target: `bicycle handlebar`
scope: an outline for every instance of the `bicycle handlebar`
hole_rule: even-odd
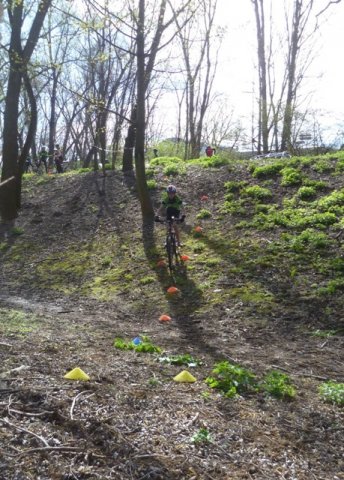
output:
[[[181,218],[177,218],[173,217],[170,219],[162,219],[158,216],[155,216],[155,222],[160,223],[166,224],[170,222],[171,223],[175,222],[176,223],[180,223],[184,222],[185,216],[183,214]]]

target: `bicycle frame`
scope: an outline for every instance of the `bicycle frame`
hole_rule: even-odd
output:
[[[166,220],[167,227],[166,238],[166,251],[167,253],[169,270],[172,272],[174,264],[174,263],[178,263],[178,256],[176,239],[176,235],[173,226],[176,221],[176,220],[173,216],[170,220]]]

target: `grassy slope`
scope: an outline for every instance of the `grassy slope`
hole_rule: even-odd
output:
[[[321,336],[321,344],[342,338],[344,271],[342,232],[343,228],[344,194],[343,190],[344,156],[335,155],[318,158],[296,158],[280,161],[233,163],[215,168],[205,168],[192,164],[180,175],[172,177],[186,203],[187,223],[183,230],[183,253],[191,257],[185,267],[178,268],[173,279],[156,262],[164,256],[162,228],[142,227],[134,185],[130,179],[111,172],[107,178],[90,174],[27,178],[22,212],[15,231],[1,242],[3,292],[20,293],[28,298],[49,302],[67,297],[76,304],[81,301],[107,309],[126,313],[160,345],[180,354],[190,352],[190,344],[198,356],[208,356],[204,376],[208,375],[215,360],[232,358],[262,375],[270,365],[286,365],[292,375],[310,356]],[[159,159],[148,169],[153,200],[157,206],[163,187],[172,179],[167,175],[181,169],[177,160]],[[37,327],[37,320],[12,313],[1,333],[5,336],[29,331]],[[328,350],[319,352],[330,359],[327,365],[316,364],[315,374],[329,378],[341,379],[336,364],[336,343],[330,343]],[[171,315],[181,337],[171,330],[157,332],[156,320],[162,312]],[[302,382],[304,403],[314,397],[315,385]],[[181,292],[174,298],[167,296],[166,289],[172,284],[177,285]],[[305,358],[298,355],[301,342],[309,343]],[[119,334],[134,331],[132,325],[122,325]],[[204,229],[200,235],[193,230],[198,224]]]

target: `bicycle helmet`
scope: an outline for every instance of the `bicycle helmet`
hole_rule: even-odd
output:
[[[169,185],[166,190],[168,194],[169,193],[176,193],[176,187],[173,185]]]

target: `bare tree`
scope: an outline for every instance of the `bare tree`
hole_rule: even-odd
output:
[[[0,190],[0,212],[3,220],[13,220],[17,215],[18,210],[20,206],[22,166],[25,159],[25,151],[19,158],[18,151],[18,115],[19,101],[23,78],[27,78],[27,74],[28,64],[38,41],[42,26],[46,15],[52,0],[40,0],[29,31],[26,41],[23,46],[22,32],[24,20],[24,1],[17,2],[7,1],[7,12],[11,29],[10,38],[9,60],[10,68],[8,79],[5,104],[3,140],[3,167],[1,180],[3,181],[11,177],[15,177],[15,181],[10,183],[10,186],[6,190],[6,194],[2,194],[3,190]],[[31,147],[27,143],[26,148]]]
[[[217,66],[217,53],[213,47],[215,43],[214,25],[214,21],[217,4],[217,0],[201,0],[197,6],[197,13],[193,13],[192,20],[186,23],[186,26],[182,27],[182,19],[176,16],[175,19],[178,30],[178,36],[181,44],[186,75],[186,132],[185,136],[186,142],[186,158],[197,158],[200,154],[204,118],[210,102],[212,88]],[[190,16],[190,10],[185,14]]]

